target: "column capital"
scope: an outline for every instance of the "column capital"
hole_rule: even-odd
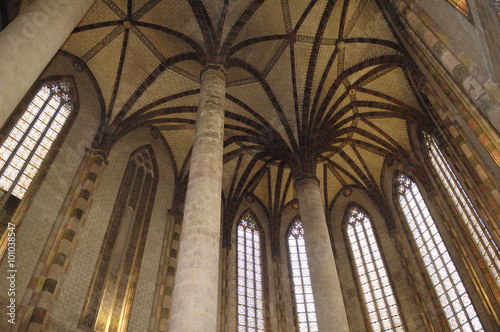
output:
[[[101,162],[105,162],[107,165],[107,155],[105,151],[101,149],[91,148],[87,148],[86,152],[90,155],[95,157],[101,159]]]
[[[227,81],[227,74],[223,66],[222,65],[214,64],[208,64],[201,70],[200,75],[200,79],[201,81],[201,77],[208,71],[211,70],[215,70],[221,72],[224,76]]]
[[[294,187],[296,190],[298,186],[303,182],[315,182],[319,187],[320,181],[316,175],[312,174],[303,174],[301,175],[295,179],[294,183]]]

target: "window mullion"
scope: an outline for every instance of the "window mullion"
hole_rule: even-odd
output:
[[[30,153],[25,160],[25,162],[21,168],[20,168],[15,180],[13,182],[7,194],[11,194],[12,191],[15,187],[20,178],[24,173],[24,171],[30,162],[37,149],[41,144],[42,141],[45,137],[48,131],[51,127],[53,123],[63,104],[61,102],[58,107],[55,111],[53,115],[46,125],[46,126],[38,140],[35,144],[33,148]],[[35,123],[35,121],[33,121],[33,126]],[[40,158],[42,159],[42,164],[44,158]],[[45,110],[44,108],[40,113]],[[29,188],[23,188],[27,190]]]
[[[477,331],[484,331],[473,305],[458,272],[458,271],[446,248],[444,241],[416,184],[404,175],[400,175],[399,180],[399,199],[401,207],[405,211],[405,216],[410,227],[415,226],[415,230],[412,230],[413,236],[416,241],[422,243],[419,249],[421,255],[424,259],[424,264],[439,299],[440,304],[449,327],[454,330],[467,330],[472,326]],[[417,214],[422,220],[421,224],[417,224]],[[424,236],[425,231],[429,233],[427,241]],[[416,203],[414,207],[410,206],[410,202]],[[438,263],[442,265],[438,270],[437,266]],[[429,247],[434,247],[431,251]]]
[[[415,191],[418,190],[415,183],[410,191],[414,200],[415,200],[417,208],[425,224],[426,230],[430,233],[430,238],[439,254],[439,259],[443,262],[443,267],[448,273],[447,279],[449,277],[452,284],[452,288],[455,288],[453,281],[446,262],[442,259],[442,255],[439,253],[438,244],[435,239],[435,236],[432,235],[430,231],[430,227],[427,221],[427,218],[424,218],[424,212],[422,208],[417,200]],[[445,279],[442,278],[439,272],[440,269],[437,268],[436,261],[432,256],[431,251],[425,240],[421,231],[420,227],[417,225],[420,235],[421,236],[429,258],[434,269],[436,276],[438,279],[438,283],[443,289],[443,291],[448,301],[448,305],[449,305],[454,314],[455,317],[457,313],[455,309],[452,304],[452,300],[450,296],[443,283]],[[439,229],[437,235],[446,247],[444,242],[439,234]],[[429,218],[433,218],[430,216],[430,212],[427,208],[427,213],[429,214]],[[423,203],[423,197],[419,195],[422,201]],[[441,302],[438,294],[438,300],[441,304]],[[437,285],[433,283],[434,289]],[[414,215],[412,210],[413,217]]]
[[[498,248],[479,215],[449,164],[444,157],[433,137],[428,136],[428,150],[431,157],[431,161],[437,171],[440,178],[456,206],[459,211],[460,217],[464,222],[475,244],[482,254],[484,259],[497,284],[500,284],[500,271],[499,266],[495,263],[498,259]]]
[[[361,231],[367,244],[367,248],[368,254],[374,267],[374,272],[377,277],[377,281],[379,284],[382,295],[384,295],[384,293],[380,278],[375,261],[371,248],[368,237],[366,233],[365,227],[364,222],[365,224],[365,217],[361,218],[363,219],[357,221],[361,224]],[[379,306],[375,295],[375,291],[372,284],[369,272],[367,272],[367,276],[369,281],[371,292],[373,297],[373,301],[376,313],[381,326],[382,326],[382,318]],[[355,233],[358,235],[358,232]],[[365,257],[365,255],[362,256]],[[365,265],[366,268],[366,262]],[[359,244],[359,239],[358,242]]]
[[[45,100],[43,104],[39,109],[36,115],[34,115],[34,119],[28,124],[28,126],[22,136],[17,143],[16,147],[12,150],[10,155],[5,162],[4,166],[0,169],[0,174],[3,174],[10,163],[15,156],[17,151],[18,151],[20,146],[24,142],[30,131],[41,115],[52,98],[55,95],[51,92],[47,99]],[[17,124],[22,118],[22,116],[14,126],[11,131],[15,128]],[[12,187],[15,183],[18,180],[16,179],[11,186]],[[10,137],[10,132],[9,134],[6,138]],[[27,110],[23,111],[27,113]],[[21,169],[19,173],[22,173]]]
[[[257,324],[258,326],[257,317],[257,287],[256,273],[255,269],[257,264],[256,265],[256,260],[258,259],[255,253],[256,248],[255,247],[255,242],[254,238],[259,235],[255,234],[255,231],[253,231],[252,230],[252,247],[253,253],[252,251],[253,261],[252,265],[253,283],[253,295],[254,303],[253,307],[254,311],[254,318],[255,330],[257,330]]]
[[[301,252],[300,247],[298,244],[298,238],[295,240],[297,244],[297,248],[299,267],[299,272],[301,283],[302,293],[304,300],[304,305],[306,320],[307,326],[309,331],[310,324],[309,319],[309,314],[307,302],[306,297],[304,280],[303,276],[302,265]],[[304,254],[306,255],[306,251]],[[312,285],[311,288],[312,290]]]
[[[353,226],[354,232],[358,246],[359,250],[361,254],[360,256],[363,263],[364,268],[367,280],[367,282],[372,299],[375,311],[377,316],[380,323],[381,325],[381,317],[376,304],[376,298],[372,283],[370,282],[370,278],[368,269],[367,267],[368,263],[362,249],[361,244],[360,237],[358,232],[356,229],[356,225],[354,224]],[[356,222],[354,223],[361,223],[362,221],[357,218],[359,216],[356,216]],[[375,265],[374,261],[373,264]],[[370,321],[371,323],[371,318]]]

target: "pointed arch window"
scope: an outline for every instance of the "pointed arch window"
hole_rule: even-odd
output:
[[[357,273],[360,283],[369,318],[373,331],[404,331],[404,327],[399,312],[397,304],[381,254],[375,236],[370,219],[359,207],[352,207],[349,211],[347,221],[347,235],[350,245]]]
[[[132,153],[126,167],[104,239],[84,307],[80,318],[79,327],[94,331],[126,331],[128,325],[137,284],[151,221],[158,181],[158,166],[152,147],[148,145],[139,148]]]
[[[453,331],[484,331],[475,309],[453,262],[431,215],[415,182],[406,175],[400,174],[397,178],[399,204],[408,223],[412,234],[438,297],[449,325]]]
[[[443,154],[434,138],[430,135],[424,132],[424,141],[432,165],[458,211],[472,238],[483,257],[496,283],[500,286],[500,263],[499,250],[491,235],[479,215],[461,184]]]
[[[4,233],[7,224],[16,210],[20,202],[38,171],[43,161],[73,109],[72,90],[69,82],[61,81],[43,85],[31,101],[22,115],[17,121],[6,137],[0,148],[0,234]]]
[[[56,82],[48,85],[42,86],[30,103],[25,112],[17,122],[0,148],[0,186],[3,191],[22,199],[32,180],[56,138],[61,130],[72,110],[71,90],[68,82]]]
[[[294,292],[297,315],[300,332],[318,331],[318,326],[316,316],[314,300],[312,289],[304,238],[304,230],[300,220],[296,220],[291,226],[288,237],[288,244],[290,255],[290,260],[293,279]]]
[[[238,283],[237,287],[238,293],[237,297],[238,301],[237,313],[238,315],[238,331],[242,332],[249,331],[265,332],[264,317],[264,309],[263,296],[260,242],[260,235],[255,222],[250,213],[248,214],[239,221],[237,229],[237,263]]]

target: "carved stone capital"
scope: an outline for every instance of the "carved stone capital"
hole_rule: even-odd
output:
[[[105,151],[101,149],[89,148],[88,148],[86,152],[95,157],[97,163],[97,160],[101,160],[98,162],[102,163],[103,162],[107,163],[107,155]]]

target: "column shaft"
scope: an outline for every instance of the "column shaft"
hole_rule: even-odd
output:
[[[306,247],[312,287],[315,303],[319,331],[334,331],[338,332],[349,331],[349,327],[332,249],[317,179],[311,178],[298,179],[295,184],[298,196],[301,218],[304,230],[304,239]]]
[[[0,86],[4,88],[0,90],[0,127],[2,127],[12,112],[79,22],[89,9],[95,0],[36,0],[0,33]]]
[[[226,79],[221,67],[209,67],[202,71],[200,97],[190,168],[186,197],[178,262],[171,315],[170,331],[175,332],[184,331],[197,332],[201,331],[208,332],[216,332],[219,263],[221,207],[224,106]]]

